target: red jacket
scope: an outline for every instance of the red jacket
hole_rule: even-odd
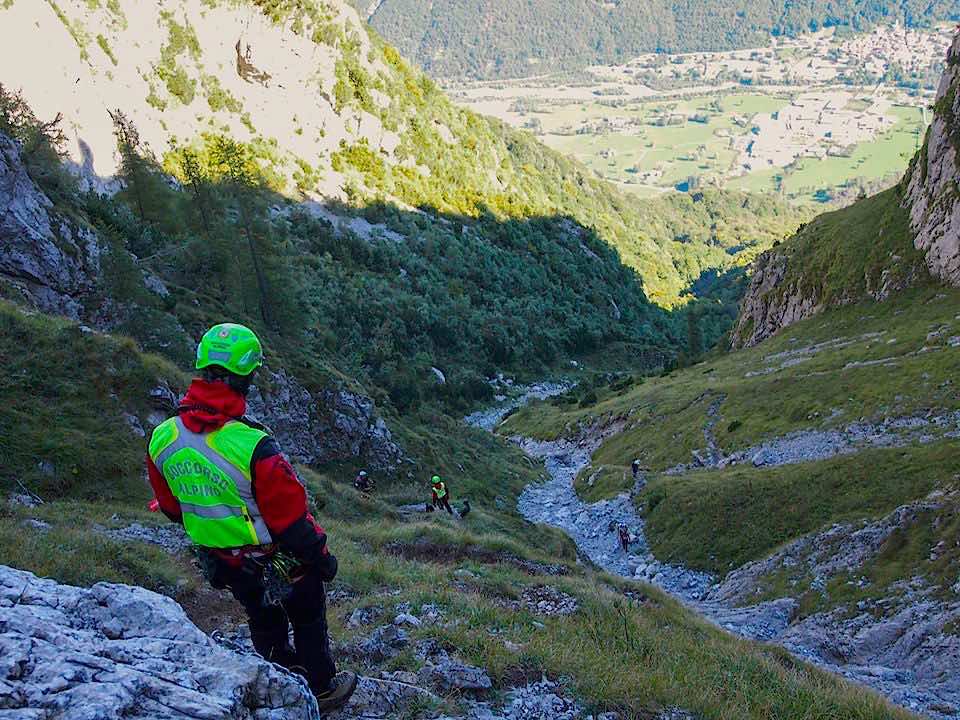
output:
[[[308,511],[306,490],[273,437],[266,437],[257,445],[251,463],[251,477],[254,496],[263,518],[273,538],[281,548],[308,562],[314,553],[327,554],[325,533]],[[242,418],[246,409],[246,399],[223,382],[211,382],[195,379],[180,404],[179,414],[188,428],[195,432],[211,432],[220,428],[228,421]],[[159,470],[148,455],[146,461],[149,479],[160,508],[169,519],[182,524],[182,515],[179,503]],[[217,553],[226,559],[234,559],[229,552]]]

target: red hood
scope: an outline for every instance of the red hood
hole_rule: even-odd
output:
[[[196,378],[181,401],[179,413],[187,427],[194,432],[211,432],[218,429],[230,420],[242,417],[246,409],[246,399],[223,382],[209,382]]]

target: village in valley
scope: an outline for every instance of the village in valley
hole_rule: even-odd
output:
[[[768,47],[724,52],[643,55],[619,66],[592,67],[579,77],[541,77],[505,82],[451,83],[447,89],[460,103],[536,133],[546,144],[578,158],[599,175],[640,196],[714,185],[777,194],[795,201],[842,204],[896,182],[923,140],[931,103],[955,27],[947,24],[929,29],[884,26],[862,35],[846,35],[830,29],[794,38],[773,38]]]

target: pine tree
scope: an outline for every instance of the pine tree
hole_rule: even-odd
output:
[[[691,309],[686,312],[687,322],[688,346],[688,355],[691,362],[695,361],[703,352],[703,348],[702,337],[699,325],[699,315],[696,310]]]
[[[279,330],[271,302],[270,290],[255,234],[254,221],[259,212],[257,205],[257,197],[261,184],[260,171],[245,145],[222,136],[215,139],[210,152],[210,160],[221,175],[233,200],[239,214],[241,227],[247,243],[258,289],[258,300],[261,318],[265,325],[274,331]]]
[[[127,118],[120,109],[114,111],[108,111],[114,125],[114,134],[117,140],[117,146],[120,157],[119,176],[126,188],[133,196],[136,202],[137,211],[141,221],[148,222],[145,199],[146,187],[146,179],[149,173],[148,162],[137,130],[132,121]]]

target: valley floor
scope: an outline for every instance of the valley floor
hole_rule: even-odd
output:
[[[658,586],[724,629],[748,639],[778,643],[802,659],[877,690],[901,706],[938,718],[956,717],[960,691],[956,681],[958,640],[941,636],[942,626],[960,620],[960,603],[940,604],[917,588],[910,600],[924,599],[920,608],[903,607],[893,618],[860,616],[852,621],[842,614],[824,614],[793,623],[800,601],[790,596],[756,602],[749,589],[760,591],[764,575],[797,563],[798,548],[788,548],[764,563],[751,564],[730,573],[721,583],[710,574],[658,561],[647,544],[644,520],[629,493],[591,504],[580,499],[574,488],[574,477],[590,463],[590,442],[542,441],[513,438],[529,454],[545,461],[550,480],[527,488],[519,500],[520,511],[529,521],[556,526],[569,534],[585,556],[605,570]],[[862,561],[907,520],[921,512],[940,509],[958,499],[940,494],[914,505],[901,507],[892,516],[862,528],[832,528],[830,532],[801,540],[805,551],[844,533],[868,535],[873,544],[855,556]],[[833,579],[854,565],[841,562],[858,543],[834,543],[833,553],[819,559],[821,564],[834,563],[825,579]],[[615,527],[622,522],[630,528],[632,544],[628,554],[620,548]],[[856,650],[854,656],[844,661],[845,645]],[[908,632],[915,636],[904,643],[899,640]],[[895,645],[909,645],[896,653]],[[939,636],[931,643],[927,635]],[[937,666],[931,678],[931,665]]]
[[[525,489],[518,506],[526,518],[564,529],[591,560],[608,571],[658,585],[716,624],[741,636],[776,643],[800,658],[878,690],[895,703],[938,719],[960,715],[960,586],[956,571],[958,529],[956,480],[960,472],[955,440],[960,436],[960,398],[952,385],[960,362],[960,296],[957,291],[928,286],[880,304],[867,303],[831,311],[791,327],[756,348],[711,358],[705,363],[658,378],[641,379],[626,389],[595,386],[531,405],[508,418],[499,429],[530,454],[545,460],[550,479]],[[625,522],[635,537],[629,554],[619,549],[615,524]],[[644,472],[635,483],[629,467],[639,457]]]

